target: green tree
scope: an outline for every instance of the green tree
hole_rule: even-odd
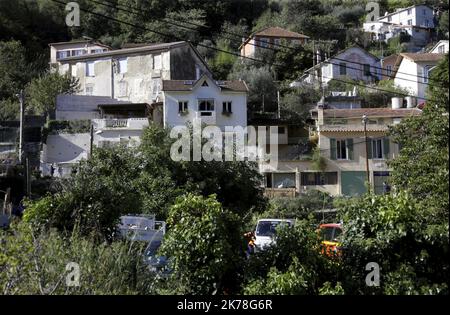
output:
[[[392,183],[397,190],[407,190],[422,203],[424,207],[435,209],[436,221],[443,214],[448,213],[449,199],[448,181],[449,171],[448,165],[449,155],[449,145],[448,94],[449,81],[448,76],[448,55],[438,66],[430,78],[429,99],[421,115],[405,119],[399,124],[391,128],[391,136],[401,147],[399,156],[389,163],[393,169],[392,176]]]
[[[448,292],[449,249],[448,224],[448,208],[446,217],[441,216],[437,222],[433,213],[435,209],[423,207],[420,201],[408,192],[401,191],[395,194],[379,195],[367,195],[360,199],[353,200],[342,207],[340,214],[344,223],[343,253],[342,260],[343,271],[341,280],[346,294],[435,294]],[[365,267],[368,262],[376,262],[381,269],[380,287],[368,287],[365,282],[367,274]]]
[[[35,114],[43,114],[47,116],[51,115],[56,110],[56,97],[60,94],[72,94],[78,91],[79,87],[78,79],[72,77],[70,74],[62,75],[56,72],[48,72],[32,80],[27,87],[26,91],[27,95],[27,109],[31,109]]]
[[[206,198],[190,194],[178,198],[175,204],[171,207],[167,221],[170,228],[166,235],[161,251],[173,259],[174,272],[172,281],[182,282],[185,292],[175,292],[179,294],[219,294],[236,292],[238,284],[239,268],[243,255],[241,221],[238,216],[224,209],[214,196]]]
[[[60,183],[61,187],[59,192],[28,204],[24,220],[33,224],[41,225],[45,228],[54,227],[61,231],[72,231],[77,227],[82,236],[93,234],[101,239],[111,239],[114,234],[120,215],[137,212],[141,212],[142,200],[136,187],[135,180],[140,175],[140,161],[136,156],[136,152],[128,148],[118,147],[109,149],[95,149],[93,157],[83,162],[76,169],[76,173]]]

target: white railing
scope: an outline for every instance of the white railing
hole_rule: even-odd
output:
[[[118,128],[123,129],[138,129],[136,130],[142,129],[148,126],[149,124],[148,118],[131,118],[127,119],[93,119],[93,124],[96,130],[97,129],[114,129]]]
[[[216,115],[215,111],[206,111],[200,112],[202,111],[197,111],[196,114],[196,118],[201,120],[201,122],[207,124],[211,125],[216,124]],[[210,115],[205,115],[205,114],[209,114]]]

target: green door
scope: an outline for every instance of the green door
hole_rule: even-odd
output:
[[[365,184],[366,178],[366,171],[341,171],[341,178],[342,194],[348,196],[362,195],[362,194],[366,193],[366,188]]]

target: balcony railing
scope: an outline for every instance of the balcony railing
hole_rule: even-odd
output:
[[[196,118],[201,120],[201,122],[207,124],[211,125],[215,125],[216,123],[216,115],[215,111],[197,111],[196,114]]]
[[[280,197],[295,197],[296,195],[296,188],[265,188],[264,193],[265,196],[269,198]]]
[[[126,119],[94,119],[93,122],[95,129],[128,129],[139,130],[144,128],[148,126],[149,124],[148,118],[130,118]]]

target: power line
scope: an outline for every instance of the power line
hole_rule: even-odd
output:
[[[119,8],[126,6],[117,4],[115,7],[112,3],[105,0],[108,4],[95,0],[91,0],[92,2],[112,8],[121,10],[138,15],[141,15],[141,13],[129,11],[125,9]],[[165,18],[163,23],[166,23],[178,27],[198,32],[196,28],[189,27],[175,23],[166,18]],[[278,49],[274,49],[270,47],[266,46],[261,46],[250,42],[247,44],[257,47],[270,50],[276,52],[281,51]],[[199,27],[205,26],[200,24],[177,20],[173,19],[174,21],[179,22],[185,23],[192,24]],[[363,71],[363,69],[353,67],[349,66],[346,66],[347,69],[351,69],[359,71]],[[328,61],[324,61],[324,63],[340,66],[340,64]],[[295,50],[295,48],[288,46],[284,46],[274,43],[277,45],[287,48]],[[401,79],[410,82],[416,83],[417,81],[412,80],[408,79]],[[372,66],[370,67],[378,70],[378,67]],[[229,36],[224,38],[232,40]],[[225,33],[230,33],[236,36],[239,36],[230,32]],[[137,9],[131,8],[129,8],[134,11]],[[346,61],[353,64],[357,62],[352,62]],[[357,64],[364,65],[363,63],[359,63]],[[428,85],[428,83],[424,83],[422,84]],[[318,56],[319,54],[314,53]],[[163,20],[156,20],[159,21]]]
[[[280,66],[282,66],[276,63],[269,63],[263,60],[245,56],[222,49],[206,45],[193,41],[187,41],[181,38],[174,35],[167,34],[145,27],[140,26],[115,18],[111,17],[85,9],[80,7],[80,10],[89,14],[95,15],[100,17],[130,26],[134,27],[138,29],[145,30],[159,35],[168,38],[172,38],[180,41],[184,41],[195,44],[198,46],[205,47],[205,48],[221,52],[247,59],[263,64]],[[386,90],[379,88],[372,87],[357,83],[352,82],[351,84],[369,89],[390,93],[393,93],[397,95],[416,97],[417,96],[404,93],[394,92]],[[331,78],[326,76],[321,76],[326,78],[333,79],[336,81],[345,83],[350,84],[347,81],[335,78]],[[65,3],[57,0],[50,0],[62,5],[65,5]],[[125,10],[119,8],[116,10]],[[134,13],[129,11],[125,12]]]
[[[107,0],[103,0],[109,4],[107,4],[94,0],[90,0],[96,3],[102,5],[112,8],[125,11],[131,13],[142,16],[140,11],[137,13],[137,9],[118,4],[115,5]],[[184,21],[172,19],[172,22],[169,18],[164,18],[165,22],[174,26],[184,28],[189,30],[198,31],[197,29],[174,23],[173,21],[184,23],[204,28],[210,29],[212,27],[188,21]],[[396,71],[396,73],[403,74],[409,76],[418,78],[427,79],[430,81],[438,81],[431,78],[414,74]],[[252,46],[268,50],[271,50],[275,52],[279,52],[279,49],[275,49],[269,46],[264,46],[248,42],[250,43],[246,43]],[[364,66],[365,64],[355,61],[350,61],[345,59],[334,57],[330,57],[326,60],[334,59],[340,61],[344,61],[347,63],[362,65]],[[237,34],[230,32],[224,30],[223,33],[229,34],[239,38],[240,39],[243,37],[247,38],[252,34]],[[296,50],[296,48],[278,43],[273,43],[270,45],[292,50]],[[370,67],[374,69],[381,70],[381,76],[383,71],[387,70],[381,67],[372,66]],[[320,54],[313,52],[308,52],[304,51],[309,55],[314,56],[321,56]],[[401,79],[407,81],[416,83],[416,81],[403,78]],[[134,11],[130,11],[122,8],[118,8],[123,6]],[[328,63],[336,65],[341,65],[337,64],[328,61]],[[350,69],[361,70],[356,68],[346,67]],[[422,82],[421,84],[427,85],[430,83]],[[228,37],[223,37],[226,39],[234,40]],[[260,43],[259,41],[255,41],[256,43]],[[239,56],[244,57],[240,53]],[[162,21],[161,19],[156,21]]]

